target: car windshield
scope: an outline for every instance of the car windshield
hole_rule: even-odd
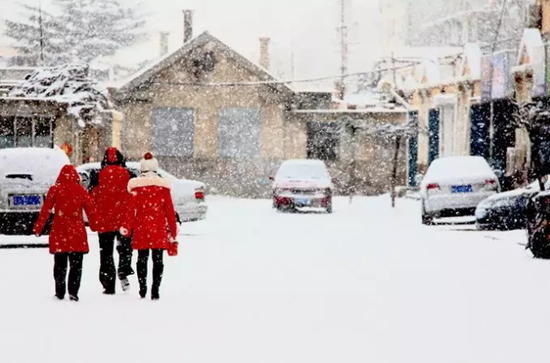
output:
[[[317,164],[289,164],[285,165],[282,165],[278,172],[277,171],[276,179],[282,180],[303,179],[313,179],[318,180],[329,179],[328,173],[326,169],[323,165]]]

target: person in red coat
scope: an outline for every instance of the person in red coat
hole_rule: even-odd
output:
[[[127,189],[130,178],[130,173],[125,167],[124,157],[120,151],[113,147],[108,147],[105,153],[98,179],[98,185],[92,189],[91,194],[95,202],[97,213],[97,222],[96,226],[99,237],[100,255],[100,269],[99,278],[104,290],[104,294],[110,295],[115,294],[116,278],[115,262],[113,257],[115,238],[117,242],[117,250],[119,255],[118,276],[124,291],[128,290],[130,286],[128,276],[134,273],[131,267],[132,251],[130,238],[121,235],[119,231],[122,225],[126,209],[131,196]]]
[[[83,256],[89,252],[87,233],[83,216],[83,211],[85,211],[92,229],[95,229],[95,210],[92,199],[81,184],[80,177],[73,165],[67,165],[62,168],[55,184],[50,188],[36,224],[33,231],[37,236],[41,235],[51,213],[54,212],[53,223],[49,236],[49,252],[54,255],[55,296],[61,300],[65,298],[67,266],[70,262],[70,268],[68,282],[68,292],[71,301],[79,301],[78,294],[81,280]]]
[[[171,243],[176,243],[177,227],[176,216],[171,195],[171,184],[166,180],[161,178],[158,174],[159,167],[158,162],[151,153],[146,153],[140,163],[141,173],[137,178],[131,179],[128,185],[128,189],[132,194],[132,200],[130,204],[127,220],[121,231],[124,235],[129,235],[133,229],[132,248],[138,251],[137,272],[140,288],[139,293],[141,298],[145,298],[147,293],[147,265],[150,254],[152,254],[153,268],[153,278],[151,292],[151,298],[155,300],[159,299],[159,290],[164,270],[163,259],[164,250],[169,249]]]

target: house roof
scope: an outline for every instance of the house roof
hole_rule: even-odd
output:
[[[294,94],[294,90],[288,85],[283,83],[277,83],[280,81],[265,69],[251,61],[223,42],[206,31],[185,44],[178,49],[162,57],[147,67],[136,73],[128,79],[119,87],[118,92],[127,93],[137,89],[160,72],[188,56],[194,50],[203,46],[208,43],[214,43],[219,50],[229,55],[233,58],[243,67],[253,73],[258,75],[261,82],[268,82],[272,81],[275,83],[266,83],[269,85],[276,88],[285,93]]]

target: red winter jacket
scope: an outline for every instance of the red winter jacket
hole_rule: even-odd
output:
[[[118,231],[123,223],[125,213],[127,210],[129,201],[131,196],[127,188],[130,177],[128,170],[121,166],[115,165],[107,165],[99,172],[99,185],[92,190],[91,194],[95,202],[97,214],[97,221],[96,226],[97,232],[101,233]]]
[[[83,209],[86,213],[93,230],[95,226],[95,209],[91,198],[80,183],[80,177],[73,165],[66,165],[62,169],[55,184],[50,188],[36,224],[34,228],[34,233],[41,234],[49,217],[52,212],[54,213],[53,223],[49,238],[49,250],[51,254],[73,252],[80,252],[89,253],[89,248],[87,238],[87,234],[83,217]]]
[[[123,228],[127,230],[129,235],[133,229],[132,246],[134,250],[153,249],[168,249],[171,241],[175,240],[177,236],[177,226],[176,215],[173,204],[170,191],[171,187],[170,183],[153,173],[148,173],[137,178],[131,179],[128,185],[128,190],[133,194],[129,208],[128,216]]]

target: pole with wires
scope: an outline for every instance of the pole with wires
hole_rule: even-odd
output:
[[[494,103],[492,99],[493,87],[493,75],[494,71],[493,56],[496,50],[497,45],[504,16],[504,13],[506,9],[507,0],[503,0],[499,18],[495,31],[495,35],[493,43],[491,45],[491,49],[489,65],[490,79],[489,86],[490,108],[490,125],[489,129],[490,137],[490,148],[489,150],[491,160],[494,158],[494,119]]]

